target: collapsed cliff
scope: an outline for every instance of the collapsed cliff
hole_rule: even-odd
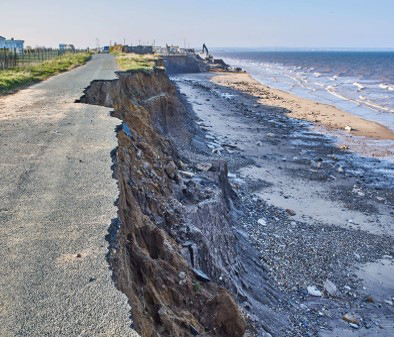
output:
[[[204,142],[184,102],[180,99],[175,86],[168,78],[163,68],[150,72],[136,71],[119,73],[117,80],[92,82],[79,102],[106,106],[114,109],[113,116],[123,121],[117,132],[118,146],[113,152],[114,174],[119,186],[118,213],[119,219],[113,223],[109,237],[111,246],[109,259],[117,287],[128,296],[135,329],[143,336],[246,336],[255,328],[268,330],[275,335],[272,327],[279,329],[279,324],[268,306],[277,303],[280,297],[269,282],[266,271],[260,264],[256,255],[233,224],[239,210],[238,199],[227,178],[227,166],[225,162],[209,162],[209,153],[204,148]]]

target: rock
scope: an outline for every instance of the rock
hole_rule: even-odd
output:
[[[339,166],[337,170],[339,173],[343,173],[344,171],[345,170],[341,167],[343,166]]]
[[[184,285],[187,281],[186,277],[186,273],[182,271],[182,273],[181,271],[178,275],[179,279],[179,285]]]
[[[196,165],[196,169],[200,171],[207,172],[212,168],[212,164],[210,163],[197,163]]]
[[[327,293],[332,296],[336,296],[338,292],[338,290],[335,284],[328,279],[324,282],[324,288]]]
[[[198,280],[204,282],[210,282],[211,280],[203,271],[199,269],[193,268],[193,272]]]
[[[267,225],[266,221],[262,218],[259,218],[261,219],[258,219],[257,223],[258,221],[258,225],[259,224],[263,226],[266,226]]]
[[[353,323],[349,323],[349,327],[350,325],[353,329],[357,329],[360,327],[358,325]]]
[[[308,286],[307,288],[308,294],[310,294],[312,296],[317,297],[321,297],[322,295],[321,291],[315,286],[313,284],[312,286]]]
[[[389,305],[393,306],[393,301],[389,300],[385,300],[384,302]]]
[[[207,134],[206,136],[205,134],[205,137],[206,139],[215,141],[216,139],[216,137],[212,135]]]
[[[268,138],[269,137],[273,137],[276,135],[274,133],[270,133],[270,132],[266,134]]]
[[[371,295],[367,295],[364,299],[365,302],[370,303],[374,303],[374,299]]]
[[[291,216],[295,216],[296,214],[296,212],[294,210],[290,209],[286,209],[286,212]]]
[[[342,145],[341,144],[340,149],[344,150],[348,150],[350,148],[346,145]]]
[[[352,129],[350,126],[346,125],[344,129],[349,132],[353,130]]]
[[[262,142],[261,141],[257,141],[259,142],[256,142],[257,147],[258,146],[262,146]]]
[[[166,172],[169,178],[174,179],[175,175],[176,167],[175,163],[173,161],[169,161],[169,163],[167,164],[165,168],[165,172]]]
[[[359,322],[359,321],[355,315],[348,313],[347,313],[341,318],[345,321],[349,323],[358,324]]]
[[[188,178],[192,178],[194,177],[194,173],[187,171],[179,171],[182,176],[183,174],[183,176]]]

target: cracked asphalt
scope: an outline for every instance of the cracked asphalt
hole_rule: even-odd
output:
[[[109,116],[109,108],[74,103],[93,79],[115,79],[116,63],[111,55],[96,55],[86,65],[55,77],[9,96],[0,97],[0,313],[0,336],[131,336],[136,335],[131,328],[130,311],[126,296],[115,288],[106,258],[108,244],[105,238],[112,218],[117,217],[117,209],[114,204],[118,194],[116,182],[112,177],[110,151],[117,146],[115,128],[119,121]]]

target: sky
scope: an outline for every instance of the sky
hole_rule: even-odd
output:
[[[137,1],[131,0],[0,0],[0,35],[5,37],[25,40],[25,46],[36,46],[57,47],[59,43],[71,43],[80,48],[95,47],[98,39],[101,47],[112,42],[131,44],[143,43],[160,45],[171,44],[183,46],[201,47],[204,42],[209,47],[295,48],[394,48],[394,0],[209,0],[141,0]]]

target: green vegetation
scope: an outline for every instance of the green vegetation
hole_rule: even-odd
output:
[[[130,70],[140,70],[149,71],[153,70],[156,65],[156,61],[161,58],[159,55],[151,54],[142,55],[131,53],[126,53],[112,52],[116,56],[116,60],[120,68],[125,71]]]
[[[197,281],[193,281],[193,288],[196,293],[198,293],[201,289],[201,284]]]
[[[85,53],[81,53],[64,55],[42,63],[29,65],[28,66],[5,70],[0,70],[0,93],[5,93],[17,88],[44,80],[52,76],[66,71],[76,67],[85,63],[91,58],[91,54],[87,52]]]

